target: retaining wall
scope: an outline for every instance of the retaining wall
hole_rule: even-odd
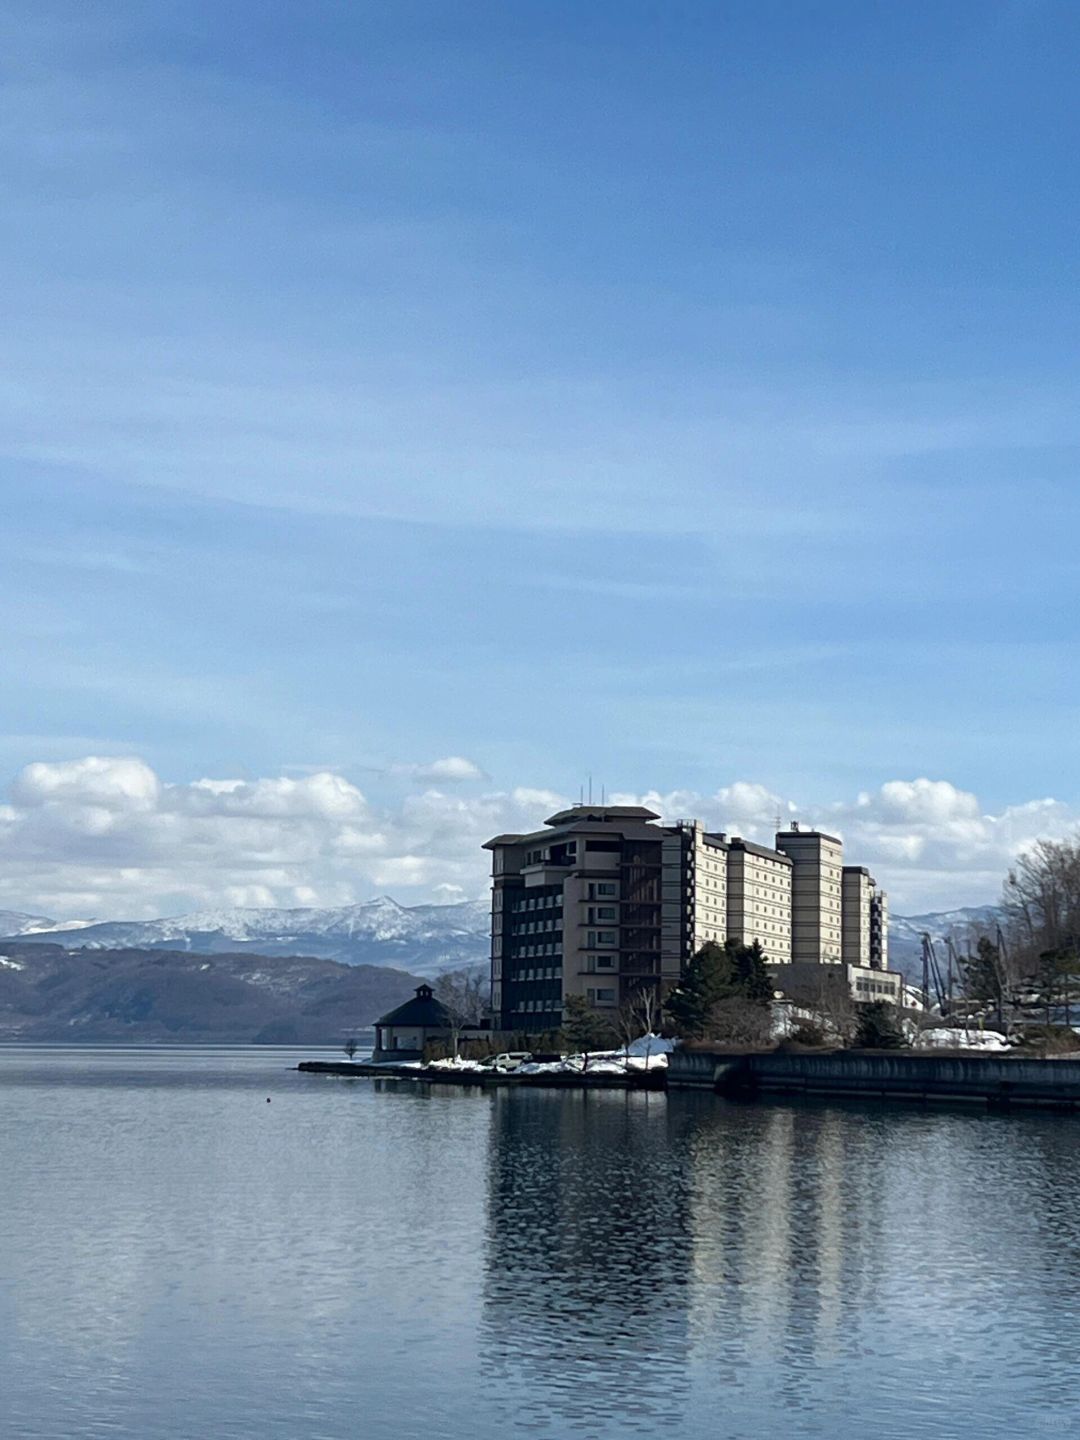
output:
[[[918,1100],[958,1100],[997,1105],[1034,1105],[1080,1108],[1080,1062],[1069,1060],[1018,1059],[972,1054],[929,1055],[904,1052],[863,1052],[859,1051],[742,1053],[698,1048],[670,1054],[667,1076],[669,1088],[703,1088],[730,1094],[796,1093],[826,1095],[855,1095]]]

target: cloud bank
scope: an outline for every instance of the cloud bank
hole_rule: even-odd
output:
[[[410,788],[391,803],[375,804],[346,777],[329,771],[254,779],[208,778],[170,784],[139,757],[87,757],[71,761],[30,763],[15,777],[0,811],[0,907],[46,914],[54,918],[144,918],[213,906],[341,906],[388,891],[409,904],[475,898],[487,892],[487,862],[481,844],[499,831],[531,831],[569,798],[542,787],[487,788],[481,767],[462,757],[408,767]],[[1080,817],[1055,799],[1038,799],[987,815],[974,795],[940,779],[890,780],[878,790],[810,809],[755,782],[736,781],[709,794],[680,791],[613,794],[612,803],[644,803],[670,819],[700,817],[712,828],[768,842],[778,817],[812,823],[842,835],[849,861],[869,865],[892,894],[894,908],[908,913],[994,900],[1011,859],[1038,837],[1069,834]]]

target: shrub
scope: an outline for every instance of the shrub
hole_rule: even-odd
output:
[[[884,1049],[895,1049],[908,1048],[910,1043],[904,1031],[899,1013],[896,1007],[886,1001],[875,1001],[857,1005],[857,1010],[854,1043],[857,1048]]]
[[[1038,1024],[1024,1026],[1020,1034],[1020,1044],[1024,1049],[1043,1055],[1068,1053],[1080,1050],[1080,1036],[1071,1027],[1057,1024]]]
[[[734,996],[714,1003],[709,1015],[707,1031],[708,1038],[728,1044],[758,1047],[769,1044],[772,1038],[770,1009],[758,1002],[738,996]]]
[[[802,1017],[797,1020],[786,1038],[788,1043],[810,1047],[823,1047],[832,1043],[828,1034],[823,1024],[816,1020],[808,1017]]]

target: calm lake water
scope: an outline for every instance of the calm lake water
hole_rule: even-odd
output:
[[[708,1096],[478,1092],[296,1075],[298,1056],[283,1050],[0,1050],[0,1434],[20,1439],[345,1440],[624,1437],[692,1427],[694,1436],[964,1437],[1075,1434],[1080,1424],[1080,1124],[1068,1117],[801,1105],[735,1105]]]

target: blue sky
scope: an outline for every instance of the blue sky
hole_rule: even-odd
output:
[[[1016,812],[1071,824],[1079,806],[1078,521],[1076,64],[1080,10],[1059,3],[407,3],[13,3],[1,15],[4,330],[0,401],[5,570],[0,606],[6,658],[0,740],[11,847],[25,846],[26,766],[136,756],[168,787],[334,773],[360,792],[384,861],[329,881],[316,860],[221,888],[221,898],[357,900],[407,875],[409,899],[481,888],[472,826],[544,807],[514,793],[574,796],[588,771],[612,791],[695,803],[716,822],[760,832],[777,805],[853,828],[860,807],[892,836],[859,835],[906,904],[991,899],[1003,864],[1043,820],[1008,829]],[[71,812],[0,901],[55,911],[144,911],[218,899],[211,876],[167,883],[167,841],[125,854],[121,884],[87,819]],[[982,851],[903,852],[922,818],[892,813],[884,786],[927,779],[963,797],[938,818],[991,827]],[[405,822],[434,789],[448,808],[424,834]],[[471,762],[454,780],[429,769],[448,756]],[[735,785],[753,786],[760,802],[732,810]],[[467,848],[443,839],[459,814]]]

